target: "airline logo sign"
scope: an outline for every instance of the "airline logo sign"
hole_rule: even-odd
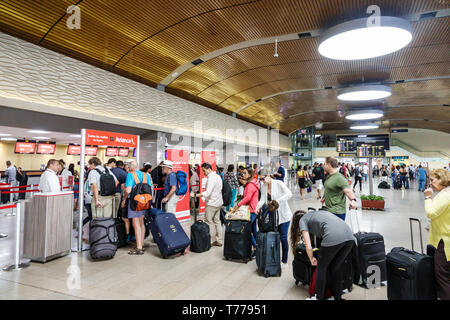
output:
[[[137,148],[137,140],[138,136],[134,135],[118,133],[102,131],[92,130],[86,130],[86,145],[104,145],[114,147],[120,147]]]

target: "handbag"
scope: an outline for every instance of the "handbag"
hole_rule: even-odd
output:
[[[234,220],[247,221],[251,221],[251,216],[250,207],[247,205],[242,205],[244,206],[240,206],[238,210],[233,214],[233,209],[230,209],[230,211],[226,216],[226,220]]]
[[[308,179],[309,180],[306,180],[304,184],[305,188],[309,188],[312,184],[312,181]]]

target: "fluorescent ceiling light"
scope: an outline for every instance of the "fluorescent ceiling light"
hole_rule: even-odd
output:
[[[1,138],[2,141],[15,141],[18,139],[14,138],[8,138],[10,137],[6,138]]]
[[[346,116],[345,118],[349,120],[370,120],[377,119],[383,117],[383,112],[380,110],[365,110],[367,111],[363,111],[353,112]]]
[[[359,138],[363,138],[367,137],[367,135],[358,135]]]
[[[362,18],[349,21],[335,26],[327,30],[321,35],[318,50],[320,54],[331,59],[344,60],[353,60],[364,59],[382,56],[396,51],[406,46],[412,39],[411,24],[406,20],[401,18],[388,16],[379,16],[379,26],[367,26],[370,18]]]
[[[6,134],[0,133],[0,136],[11,136],[11,134]]]
[[[351,126],[350,127],[351,130],[364,130],[375,129],[379,128],[379,125],[374,123],[366,123],[362,124],[355,124]]]
[[[81,135],[77,134],[73,134],[75,135],[70,135],[70,137],[79,138],[81,138]]]
[[[51,138],[47,137],[33,137],[33,139],[42,140],[47,140]]]
[[[31,130],[27,132],[31,133],[44,134],[52,133],[51,132],[40,130]]]
[[[349,87],[341,90],[339,90],[337,98],[344,101],[363,101],[376,100],[383,99],[388,97],[392,94],[392,90],[389,86],[381,85],[366,85],[362,86]]]

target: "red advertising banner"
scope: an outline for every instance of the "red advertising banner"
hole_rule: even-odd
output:
[[[85,155],[88,156],[95,156],[97,155],[97,151],[98,147],[96,147],[86,146],[85,149]]]
[[[114,157],[118,155],[118,148],[106,148],[106,156],[109,157]]]
[[[15,153],[26,154],[34,154],[35,152],[36,147],[36,143],[32,142],[16,142],[15,149]]]
[[[120,148],[119,150],[119,154],[117,154],[121,157],[128,157],[129,153],[129,149],[127,148]]]
[[[173,171],[176,172],[180,170],[184,171],[187,175],[187,179],[189,179],[189,153],[187,150],[171,149],[167,149],[167,160],[173,161]],[[183,220],[190,219],[190,193],[188,188],[187,192],[184,196],[179,196],[177,207],[176,214],[178,220]]]
[[[207,163],[211,164],[213,170],[215,171],[217,170],[216,161],[216,152],[214,151],[202,151],[201,154],[201,162],[202,164],[207,162]],[[204,191],[206,190],[206,183],[207,179],[204,175],[202,170],[200,170],[200,178],[201,190]],[[205,201],[201,198],[199,200],[199,214],[201,214],[205,212],[205,205],[206,205]]]
[[[85,140],[86,145],[101,145],[117,147],[132,147],[136,148],[138,141],[138,136],[134,135],[120,133],[101,131],[87,129],[86,132],[86,142]]]
[[[81,146],[79,145],[69,145],[67,151],[67,155],[80,155],[81,153]]]

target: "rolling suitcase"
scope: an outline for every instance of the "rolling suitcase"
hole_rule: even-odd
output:
[[[125,224],[120,217],[115,220],[116,231],[117,233],[117,246],[118,248],[123,247],[127,245],[126,238],[127,238]]]
[[[184,254],[185,250],[190,244],[190,240],[174,214],[170,213],[160,213],[152,218],[150,225],[150,230],[163,258],[165,258],[179,253]]]
[[[241,259],[246,263],[252,260],[252,244],[251,239],[252,223],[248,221],[232,220],[226,220],[225,227],[224,252],[224,256],[226,260],[235,259]]]
[[[423,246],[421,224],[420,219],[410,218],[410,226],[412,250],[401,247],[394,247],[387,256],[387,290],[388,300],[437,300],[437,287],[434,275],[434,258],[423,253]],[[412,221],[417,221],[419,224],[421,247],[422,253],[414,252],[412,225]]]
[[[104,209],[102,206],[102,218],[98,218],[96,213],[97,218],[92,220],[90,223],[89,242],[90,240],[90,255],[93,260],[103,260],[112,259],[115,255],[117,248],[118,240],[117,235],[116,222],[114,218],[104,218]],[[113,211],[114,213],[114,205],[115,207],[114,199],[112,199],[112,203]]]
[[[377,287],[387,280],[386,271],[386,258],[384,238],[381,234],[372,232],[361,232],[357,212],[354,210],[358,228],[358,232],[354,234],[357,241],[357,247],[353,254],[354,276],[354,282],[355,284],[369,288]],[[376,282],[369,284],[367,283],[368,277],[368,272],[374,273]],[[353,219],[350,214],[350,220],[352,224]],[[379,277],[376,276],[378,269],[379,271]]]
[[[257,236],[256,258],[256,262],[258,270],[264,277],[275,276],[281,276],[281,266],[280,243],[280,232],[259,232]]]
[[[398,190],[402,188],[402,183],[399,176],[395,178],[393,188],[394,186],[394,189]]]
[[[208,224],[201,220],[197,221],[197,213],[195,210],[194,215],[194,223],[191,227],[191,238],[190,251],[194,252],[199,253],[207,251],[211,248],[211,242],[210,229]]]

